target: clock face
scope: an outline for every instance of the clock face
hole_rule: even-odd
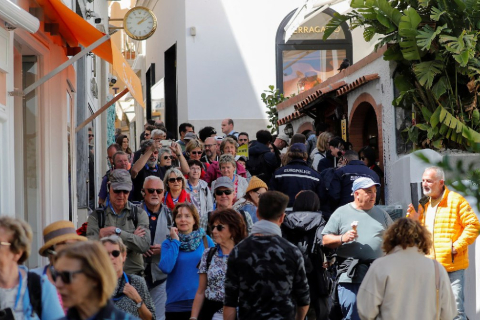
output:
[[[128,36],[136,40],[144,40],[150,37],[155,32],[157,25],[157,21],[155,16],[153,12],[147,8],[138,6],[138,7],[133,8],[126,13],[123,23],[124,29]]]

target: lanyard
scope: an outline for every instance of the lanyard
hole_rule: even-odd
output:
[[[235,181],[236,175],[235,173],[233,176],[232,183]]]
[[[172,195],[171,197],[173,202],[173,203],[177,203],[179,199],[180,195],[181,197],[181,192],[180,194],[175,200]],[[166,204],[167,199],[168,195],[168,191],[167,191],[164,198],[164,204]]]
[[[150,166],[149,168],[148,164],[145,164],[145,169],[146,167],[147,171],[157,172],[158,170],[158,165],[155,165],[155,168],[151,170],[150,171]]]
[[[117,301],[121,299],[124,295],[124,293],[123,292],[119,294],[118,295],[118,291],[117,293],[113,298],[112,297],[113,301]],[[123,272],[123,277],[125,281],[125,283],[129,283],[128,277],[127,276],[125,272]],[[120,283],[118,289],[121,289],[122,287],[122,283]]]
[[[18,290],[15,302],[14,309],[17,309],[17,306],[20,299],[22,287],[23,280],[22,277],[20,270],[19,271],[19,283]]]

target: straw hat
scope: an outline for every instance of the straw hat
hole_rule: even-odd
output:
[[[264,187],[267,191],[268,189],[268,187],[265,182],[260,179],[256,176],[253,176],[250,180],[249,184],[247,188],[246,193],[247,193],[250,191],[257,189]]]
[[[45,244],[39,249],[39,255],[46,257],[47,255],[46,250],[55,245],[62,242],[69,240],[86,241],[88,238],[81,236],[77,235],[76,230],[73,223],[65,220],[61,220],[53,223],[47,226],[43,231],[43,235]]]

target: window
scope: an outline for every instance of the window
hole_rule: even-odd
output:
[[[278,29],[276,40],[277,78],[277,88],[287,96],[296,95],[307,90],[324,81],[328,78],[338,73],[337,70],[345,57],[352,61],[352,38],[347,24],[343,25],[336,30],[327,41],[323,41],[322,38],[325,30],[325,26],[334,14],[333,10],[327,9],[304,23],[296,30],[287,43],[285,43],[285,27],[295,11],[293,11],[283,20]]]

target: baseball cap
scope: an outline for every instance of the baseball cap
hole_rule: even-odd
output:
[[[245,156],[238,155],[236,156],[235,157],[235,161],[241,160],[245,162],[247,161]]]
[[[222,141],[223,139],[223,137],[217,136],[215,136],[215,139],[218,141]]]
[[[360,189],[364,189],[369,188],[375,185],[378,186],[380,186],[380,184],[375,182],[370,178],[366,177],[359,177],[361,178],[357,178],[353,183],[352,188],[352,196],[354,192]]]
[[[130,172],[124,169],[115,169],[110,172],[109,177],[110,187],[114,190],[124,190],[131,191],[132,189],[132,182]]]
[[[305,144],[299,143],[295,143],[291,145],[289,151],[292,152],[299,152],[304,153],[302,152],[307,152]]]
[[[282,140],[286,142],[287,146],[289,145],[289,140],[290,140],[288,136],[283,134],[281,134],[277,136],[277,138]]]
[[[197,139],[197,137],[195,133],[191,132],[187,132],[184,137],[184,140],[188,140]]]
[[[232,181],[229,177],[219,177],[215,182],[215,190],[220,187],[223,187],[234,190],[234,185]]]

